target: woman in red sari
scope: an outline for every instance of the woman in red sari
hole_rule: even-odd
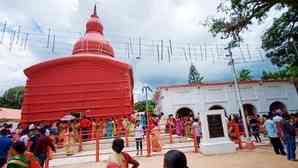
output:
[[[156,121],[155,118],[151,115],[149,115],[149,130],[152,130],[154,128],[156,124],[155,125]]]
[[[176,134],[179,136],[183,136],[183,130],[184,132],[183,126],[184,128],[182,118],[177,118],[176,121]]]
[[[240,131],[239,122],[237,117],[234,117],[231,121],[231,118],[228,124],[229,134],[229,135],[232,141],[233,141],[237,144],[239,144],[239,148],[241,149],[242,147],[241,136]]]

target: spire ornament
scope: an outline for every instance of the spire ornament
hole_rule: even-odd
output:
[[[95,17],[98,18],[97,13],[97,8],[95,3],[93,13],[91,16],[91,17]]]

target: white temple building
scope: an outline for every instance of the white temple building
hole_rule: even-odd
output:
[[[157,104],[156,109],[157,112],[162,112],[166,115],[172,114],[175,116],[191,114],[196,115],[201,112],[206,112],[209,110],[224,109],[227,114],[238,113],[239,115],[239,106],[237,102],[236,94],[234,85],[232,81],[216,83],[208,83],[189,85],[190,84],[162,86],[157,89],[154,98]],[[278,110],[292,112],[298,112],[298,99],[297,90],[293,82],[288,80],[270,80],[266,81],[258,80],[251,80],[249,81],[242,81],[239,83],[241,99],[246,116],[252,113],[263,114],[267,113],[270,111]]]

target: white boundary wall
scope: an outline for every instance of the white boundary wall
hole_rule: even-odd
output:
[[[214,84],[198,86],[175,86],[163,87],[159,88],[160,93],[160,97],[157,106],[160,112],[162,112],[166,115],[173,114],[175,115],[177,111],[181,108],[185,107],[191,109],[194,113],[196,117],[199,112],[205,112],[209,110],[209,108],[215,105],[219,105],[223,107],[228,114],[234,113],[238,113],[239,109],[239,105],[237,103],[234,85],[229,83],[225,84]],[[298,111],[298,98],[296,89],[293,83],[289,81],[271,82],[266,81],[266,82],[257,81],[252,83],[240,84],[241,97],[243,104],[249,104],[253,105],[256,109],[256,113],[262,113],[269,112],[269,108],[272,103],[278,101],[284,104],[287,108],[289,112],[294,111]]]

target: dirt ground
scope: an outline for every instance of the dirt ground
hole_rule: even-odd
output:
[[[188,164],[189,168],[298,168],[298,162],[288,161],[285,156],[277,155],[274,154],[271,147],[267,146],[259,147],[252,151],[239,151],[233,154],[218,155],[210,156],[204,156],[201,154],[189,153],[185,154],[187,155]],[[142,157],[136,159],[141,163],[140,168],[163,168],[163,156],[155,156],[150,158]],[[63,166],[63,168],[105,168],[106,162],[96,163],[88,163]]]

